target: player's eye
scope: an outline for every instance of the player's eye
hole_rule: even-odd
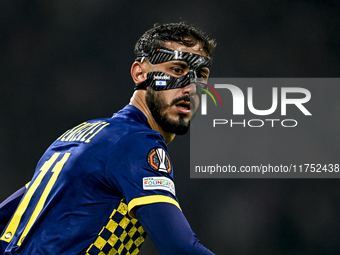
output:
[[[207,78],[207,75],[204,73],[199,72],[198,75],[197,73],[198,78]]]
[[[182,68],[178,67],[173,67],[172,70],[173,73],[177,75],[183,75],[184,74],[184,70]]]
[[[200,69],[197,73],[197,77],[200,78],[207,78],[209,77],[209,73],[208,69],[204,68]]]
[[[197,75],[198,78],[208,78],[209,76],[209,74],[205,72],[198,72]]]

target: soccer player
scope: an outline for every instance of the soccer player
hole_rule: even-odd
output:
[[[194,28],[182,23],[173,23],[153,27],[140,38],[135,47],[136,59],[131,68],[131,76],[136,85],[130,104],[111,117],[84,122],[62,134],[47,150],[38,163],[32,180],[0,205],[0,221],[3,231],[0,237],[1,249],[4,254],[138,254],[147,233],[161,254],[213,254],[198,241],[182,212],[176,196],[174,181],[174,171],[166,145],[176,136],[188,132],[191,117],[198,108],[199,100],[196,90],[197,78],[208,78],[211,53],[216,44]]]

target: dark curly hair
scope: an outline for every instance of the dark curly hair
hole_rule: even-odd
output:
[[[143,53],[149,53],[152,49],[157,48],[163,46],[164,42],[177,42],[182,44],[188,47],[192,47],[199,43],[203,46],[203,50],[211,59],[214,48],[215,48],[216,44],[213,39],[209,39],[204,33],[191,26],[187,25],[183,22],[179,23],[173,23],[165,24],[161,25],[155,24],[153,28],[145,32],[140,39],[136,43],[134,51],[137,56],[136,61],[140,61],[142,57],[138,57]]]

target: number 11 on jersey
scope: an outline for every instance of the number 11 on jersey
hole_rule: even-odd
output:
[[[54,153],[50,159],[44,163],[40,170],[39,174],[30,187],[27,191],[25,195],[17,209],[3,234],[0,239],[6,242],[10,242],[12,239],[18,227],[21,220],[22,216],[26,210],[32,197],[36,190],[40,185],[43,178],[57,159],[61,153]],[[17,243],[20,246],[22,242],[36,220],[42,210],[47,198],[61,171],[65,163],[68,159],[71,153],[65,153],[61,160],[55,164],[51,172],[53,173],[44,190],[30,218]]]

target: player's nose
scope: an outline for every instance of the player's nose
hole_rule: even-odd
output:
[[[196,84],[194,83],[192,83],[188,85],[182,88],[184,89],[182,90],[183,94],[194,95],[196,92]]]

